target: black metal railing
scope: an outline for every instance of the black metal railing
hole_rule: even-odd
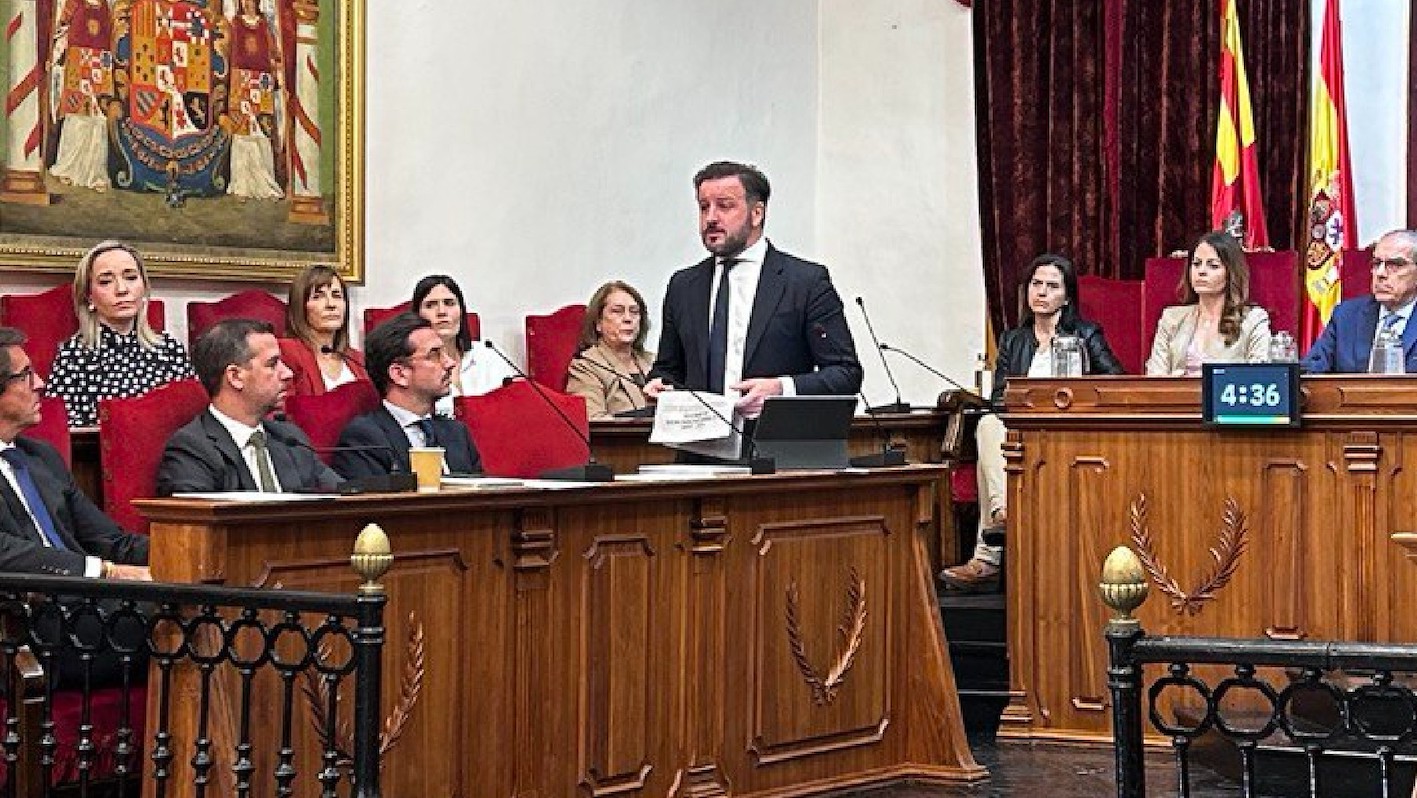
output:
[[[1393,796],[1397,761],[1414,762],[1413,742],[1417,737],[1417,695],[1394,674],[1417,672],[1417,646],[1335,642],[1197,637],[1148,637],[1130,613],[1144,601],[1147,590],[1142,568],[1114,559],[1129,551],[1121,548],[1109,558],[1102,585],[1104,599],[1117,614],[1105,629],[1110,655],[1108,679],[1111,696],[1118,798],[1143,798],[1146,794],[1145,725],[1169,739],[1176,762],[1177,795],[1191,796],[1192,748],[1203,735],[1220,735],[1238,750],[1240,787],[1244,796],[1256,796],[1261,790],[1257,766],[1262,746],[1273,745],[1288,770],[1296,770],[1288,757],[1301,757],[1307,769],[1303,783],[1284,794],[1330,795],[1352,777],[1351,770],[1323,771],[1322,762],[1371,762],[1374,795]],[[1144,692],[1147,665],[1167,668]],[[1225,674],[1203,679],[1194,666],[1223,666],[1207,672]]]
[[[379,714],[384,596],[381,587],[354,595],[0,574],[0,657],[4,664],[5,707],[1,743],[5,767],[4,796],[49,795],[60,760],[70,759],[79,796],[88,795],[97,769],[104,763],[122,796],[142,777],[142,750],[147,751],[154,794],[161,798],[171,791],[197,795],[295,794],[302,778],[317,779],[321,797],[349,794],[365,798],[379,796]],[[298,771],[297,728],[310,723],[321,748],[316,773]],[[118,706],[114,729],[97,729],[94,709],[105,692]],[[60,728],[55,708],[77,704],[77,725]],[[341,695],[353,697],[352,721],[341,721]],[[139,739],[137,711],[154,725]],[[268,722],[273,714],[279,722],[254,725],[257,714]],[[134,706],[133,697],[144,690],[147,700]]]

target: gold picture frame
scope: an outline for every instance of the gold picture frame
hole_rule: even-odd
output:
[[[0,117],[0,271],[71,272],[84,251],[99,240],[116,237],[140,248],[153,275],[211,280],[284,281],[312,262],[332,265],[350,284],[364,281],[365,0],[0,0],[3,19],[15,32],[0,66],[9,112]]]

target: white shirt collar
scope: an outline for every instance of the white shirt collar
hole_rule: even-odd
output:
[[[405,428],[431,416],[422,416],[390,402],[384,399],[383,405],[387,411],[391,414],[401,427]]]
[[[1390,311],[1386,308],[1380,306],[1380,322],[1391,314],[1395,314],[1405,323],[1410,319],[1415,306],[1417,306],[1417,299],[1414,299],[1395,309]]]
[[[225,428],[235,444],[240,448],[246,447],[253,433],[260,429],[259,425],[254,427],[245,424],[225,414],[216,408],[215,405],[210,405],[209,410],[213,416]]]
[[[764,260],[769,242],[766,236],[761,236],[756,242],[734,257],[735,261],[739,264],[751,262],[760,266]],[[715,257],[715,264],[721,266],[723,258]]]

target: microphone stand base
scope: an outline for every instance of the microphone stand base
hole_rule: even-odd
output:
[[[868,413],[873,414],[899,414],[910,413],[912,409],[910,405],[902,401],[898,401],[894,403],[868,408]]]
[[[540,479],[553,480],[594,482],[610,482],[614,480],[614,472],[609,466],[599,463],[591,462],[582,465],[545,471],[538,475]]]
[[[342,495],[355,495],[369,493],[394,493],[413,492],[417,490],[417,478],[415,474],[409,473],[392,473],[354,478],[340,483],[334,491]]]
[[[748,464],[750,468],[750,473],[754,475],[776,474],[775,458],[771,457],[755,456],[748,459]]]
[[[850,467],[868,469],[877,468],[900,467],[908,464],[905,451],[901,449],[887,448],[881,452],[849,458]]]

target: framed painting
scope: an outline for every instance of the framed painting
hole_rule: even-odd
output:
[[[310,263],[330,263],[350,282],[363,282],[364,0],[0,0],[7,44],[0,59],[0,84],[6,87],[4,114],[0,119],[0,269],[71,271],[84,251],[99,240],[117,238],[141,249],[153,274],[223,280],[283,280]]]

